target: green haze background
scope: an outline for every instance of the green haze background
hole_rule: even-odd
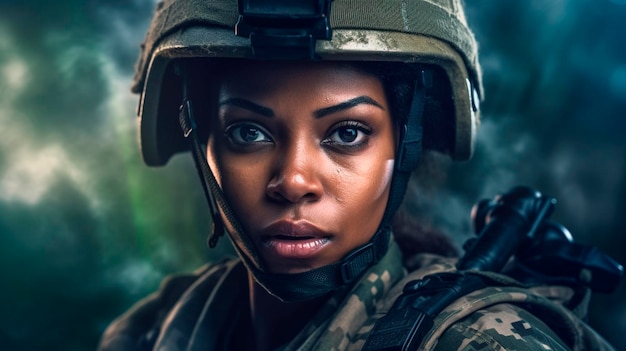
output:
[[[165,169],[149,169],[142,164],[136,142],[135,97],[128,92],[134,61],[156,3],[152,0],[60,0],[52,2],[0,0],[0,284],[0,350],[93,350],[104,327],[139,298],[154,290],[165,273],[189,270],[230,250],[225,239],[217,252],[209,252],[204,243],[209,226],[206,206],[188,156],[175,157]],[[483,105],[483,121],[473,162],[458,164],[439,159],[442,172],[437,180],[417,188],[420,196],[409,200],[421,207],[424,225],[442,228],[460,242],[470,236],[469,211],[476,200],[498,194],[517,184],[531,185],[560,200],[554,217],[566,225],[579,241],[599,246],[623,264],[626,260],[624,229],[626,222],[626,0],[467,0],[467,16],[480,42],[487,99]],[[593,297],[590,323],[620,349],[626,351],[626,283],[614,294]]]

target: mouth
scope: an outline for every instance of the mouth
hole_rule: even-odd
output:
[[[261,234],[261,240],[263,247],[269,255],[275,258],[303,259],[312,257],[319,253],[323,248],[331,242],[331,236],[308,222],[303,222],[279,221],[272,224],[263,230]]]

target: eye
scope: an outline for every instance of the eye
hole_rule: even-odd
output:
[[[365,124],[355,121],[344,121],[335,126],[334,127],[328,137],[322,141],[323,144],[338,147],[356,148],[365,145],[372,130]]]
[[[357,128],[349,127],[343,127],[335,131],[333,135],[336,135],[340,141],[346,143],[350,143],[355,141],[359,135],[359,131]]]
[[[272,141],[268,134],[264,129],[259,126],[255,124],[249,123],[240,123],[238,124],[232,125],[226,128],[225,133],[231,142],[235,145],[243,146],[258,143],[268,143]]]

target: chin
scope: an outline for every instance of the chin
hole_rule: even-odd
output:
[[[324,266],[321,264],[315,265],[308,263],[299,262],[279,263],[273,262],[275,263],[268,263],[267,269],[270,273],[279,274],[295,274],[302,273]]]

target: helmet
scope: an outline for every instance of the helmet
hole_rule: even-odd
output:
[[[454,159],[465,160],[471,156],[478,122],[478,102],[482,95],[480,68],[477,59],[477,44],[466,22],[460,0],[238,0],[167,0],[158,4],[156,13],[145,40],[137,66],[132,89],[141,95],[138,111],[140,122],[140,143],[144,161],[151,166],[164,165],[172,155],[191,149],[212,211],[214,228],[213,239],[224,232],[221,225],[225,224],[235,248],[257,281],[270,293],[285,301],[301,300],[321,296],[353,281],[387,252],[391,219],[402,201],[410,173],[415,166],[422,147],[446,153]],[[354,250],[338,263],[296,274],[274,274],[265,270],[259,257],[225,198],[208,165],[195,136],[195,144],[185,140],[194,129],[183,64],[197,60],[264,59],[281,59],[385,62],[410,67],[428,66],[438,73],[447,86],[441,99],[446,107],[436,114],[424,114],[432,100],[423,88],[430,85],[427,74],[415,79],[413,94],[403,124],[389,198],[380,227],[368,243]]]
[[[444,123],[431,123],[431,130],[426,129],[423,135],[444,135],[449,142],[443,145],[424,146],[449,154],[454,160],[465,160],[471,157],[478,122],[478,106],[482,93],[481,73],[477,58],[477,45],[466,21],[460,0],[333,0],[330,14],[331,40],[317,40],[314,51],[318,59],[327,60],[389,61],[416,62],[434,65],[443,69],[451,84],[453,112]],[[250,39],[234,35],[233,29],[239,18],[237,2],[233,0],[211,0],[199,1],[167,0],[160,2],[140,54],[132,88],[133,92],[141,94],[138,114],[140,121],[140,143],[144,161],[151,166],[163,166],[173,154],[188,150],[188,144],[183,139],[175,118],[181,99],[171,98],[181,94],[178,88],[167,84],[172,81],[171,63],[174,59],[195,58],[255,58],[255,52]],[[437,130],[452,125],[451,130]]]

